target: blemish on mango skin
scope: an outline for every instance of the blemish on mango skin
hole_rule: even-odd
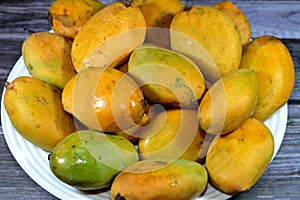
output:
[[[10,83],[9,82],[5,82],[5,84],[4,84],[7,89],[10,90],[14,90],[15,86],[16,85],[10,85]]]
[[[115,197],[114,199],[117,200],[126,200],[126,198],[120,195],[122,194],[118,193]]]
[[[170,163],[163,161],[155,161],[155,164],[162,166],[164,166]]]
[[[57,19],[62,22],[63,25],[68,28],[71,27],[75,26],[76,24],[76,22],[70,19],[68,15],[65,14],[57,16]]]
[[[90,18],[98,11],[105,6],[100,1],[90,0],[84,0],[86,1],[78,0],[65,0],[63,1],[57,1],[53,3],[49,10],[48,15],[48,20],[50,23],[52,29],[57,33],[69,38],[74,39],[78,31],[79,31],[89,18]]]
[[[28,68],[29,70],[33,70],[34,69],[32,65],[30,64],[28,64]]]

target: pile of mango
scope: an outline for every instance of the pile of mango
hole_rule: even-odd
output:
[[[4,100],[6,110],[16,130],[30,142],[49,152],[49,165],[54,175],[64,182],[81,190],[95,190],[108,188],[112,199],[177,199],[191,199],[203,194],[209,182],[221,192],[232,194],[245,191],[252,187],[269,165],[274,152],[274,137],[264,122],[288,101],[293,89],[295,79],[293,62],[289,51],[277,37],[265,35],[251,39],[251,28],[247,17],[236,5],[229,1],[223,1],[210,6],[200,5],[185,6],[180,0],[139,0],[116,2],[105,5],[95,0],[56,0],[49,9],[49,20],[53,32],[39,32],[31,34],[23,43],[22,53],[25,64],[31,76],[21,76],[6,85]]]

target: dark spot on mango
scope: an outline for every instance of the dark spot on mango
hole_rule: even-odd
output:
[[[186,6],[188,7],[185,7],[183,11],[188,12],[186,13],[191,12],[189,11],[193,8],[190,6]]]
[[[15,86],[16,85],[11,85],[13,86],[9,87],[9,90],[13,90]]]
[[[30,64],[29,63],[27,67],[29,70],[33,70],[33,66]]]
[[[122,194],[118,193],[115,197],[115,200],[126,200],[126,198],[120,195]]]
[[[125,1],[125,5],[126,7],[130,7],[131,5],[130,1]]]
[[[6,87],[8,87],[10,83],[9,82],[5,82],[4,85]]]
[[[155,164],[160,165],[167,165],[168,163],[164,161],[155,161]]]
[[[57,88],[53,88],[52,91],[53,89],[54,94],[56,94],[61,95],[61,91]]]

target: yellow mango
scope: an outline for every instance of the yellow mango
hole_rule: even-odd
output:
[[[55,0],[49,9],[48,15],[49,21],[52,29],[56,33],[72,39],[76,36],[77,32],[81,30],[82,26],[88,21],[88,19],[105,6],[100,1],[94,0]]]
[[[62,140],[62,139],[76,130],[73,119],[63,110],[61,99],[61,91],[52,85],[38,79],[31,77],[21,76],[11,81],[13,82],[7,84],[4,99],[4,104],[9,117],[16,130],[26,139],[35,145],[47,151],[52,151],[58,142]]]
[[[254,113],[252,116],[262,121],[264,121],[269,118],[272,114],[286,103],[291,95],[293,90],[295,79],[295,73],[294,64],[291,56],[288,50],[284,44],[277,38],[273,36],[261,36],[256,38],[248,45],[243,54],[241,63],[240,68],[248,68],[254,70],[258,78],[258,82],[260,94],[259,97],[258,104]]]
[[[70,113],[71,113],[83,124],[89,128],[105,132],[114,132],[127,129],[136,125],[142,118],[145,112],[144,107],[145,101],[142,92],[134,81],[126,74],[116,69],[100,67],[90,67],[83,71],[79,72],[73,80],[71,79],[70,85],[68,83],[63,92],[63,97],[62,101],[65,109]]]
[[[247,17],[246,16],[239,8],[237,5],[232,2],[228,0],[224,1],[221,1],[214,4],[213,7],[218,9],[225,13],[226,14],[232,19],[240,33],[242,41],[242,44],[245,45],[249,43],[250,42],[251,34],[251,27]]]
[[[99,11],[89,19],[78,33],[74,39],[71,55],[74,66],[77,71],[81,71],[89,67],[115,67],[118,65],[123,63],[128,57],[132,50],[143,43],[146,35],[146,23],[143,15],[139,8],[124,2],[115,2],[107,6]]]
[[[198,110],[199,116],[200,126],[204,131],[213,135],[224,134],[234,130],[242,124],[246,120],[252,115],[256,107],[258,101],[259,93],[258,83],[256,75],[253,70],[249,69],[238,69],[230,72],[226,74],[220,79],[211,86],[205,94],[200,103]]]
[[[192,199],[203,193],[207,186],[208,176],[205,167],[196,162],[182,159],[172,161],[165,159],[152,159],[140,161],[124,169],[121,173],[117,175],[111,187],[111,199],[141,200],[164,200],[168,199],[171,200],[183,200]]]
[[[197,119],[197,111],[193,110],[181,109],[170,109],[160,113],[155,117],[146,129],[142,133],[138,145],[141,159],[162,158],[176,159],[178,158],[195,161],[199,160],[199,153],[205,134],[203,131],[198,128],[199,127]]]
[[[132,4],[139,7],[145,17],[147,27],[156,27],[169,28],[171,22],[175,14],[184,9],[184,4],[179,0],[166,0],[162,1],[152,0],[133,0]]]
[[[133,0],[132,4],[139,7],[143,14],[145,18],[147,29],[146,41],[153,44],[159,45],[165,47],[169,47],[169,30],[170,24],[175,14],[184,9],[184,3],[179,0],[166,0],[162,1],[152,0]]]
[[[228,15],[217,9],[210,6],[194,5],[175,15],[170,26],[171,31],[170,34],[171,49],[184,54],[194,60],[200,69],[207,81],[214,82],[223,75],[239,67],[242,54],[242,43],[240,34],[235,25]]]
[[[264,172],[268,166],[272,158],[274,149],[274,141],[273,136],[269,129],[260,121],[254,118],[249,118],[238,128],[229,134],[221,135],[211,150],[207,155],[206,162],[206,167],[208,171],[210,183],[223,192],[231,194],[245,191],[251,188]]]
[[[73,114],[73,91],[76,80],[76,75],[75,75],[67,82],[63,90],[62,91],[62,97],[61,97],[63,108],[66,111],[71,114]]]
[[[68,80],[76,74],[71,58],[71,53],[72,41],[60,35],[54,33],[44,32],[38,32],[30,35],[23,43],[22,49],[22,53],[24,60],[26,66],[28,70],[33,77],[38,78],[54,85],[60,89],[63,89]]]

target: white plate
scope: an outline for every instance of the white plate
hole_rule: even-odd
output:
[[[27,174],[43,188],[55,196],[61,199],[110,199],[109,191],[104,191],[97,193],[96,192],[90,193],[85,193],[65,184],[56,178],[51,171],[48,162],[48,152],[45,151],[32,144],[23,138],[15,129],[11,123],[4,106],[3,94],[2,96],[1,107],[1,118],[4,135],[8,146],[11,152],[19,164]],[[284,136],[286,127],[288,111],[287,110],[287,104],[286,104],[272,116],[265,123],[273,133],[275,141],[275,149],[273,157],[274,158],[280,146]],[[9,82],[22,75],[30,76],[25,65],[22,57],[21,56],[13,68],[7,80]],[[197,200],[212,199],[228,199],[230,196],[220,192],[209,185],[203,196],[197,198]]]

